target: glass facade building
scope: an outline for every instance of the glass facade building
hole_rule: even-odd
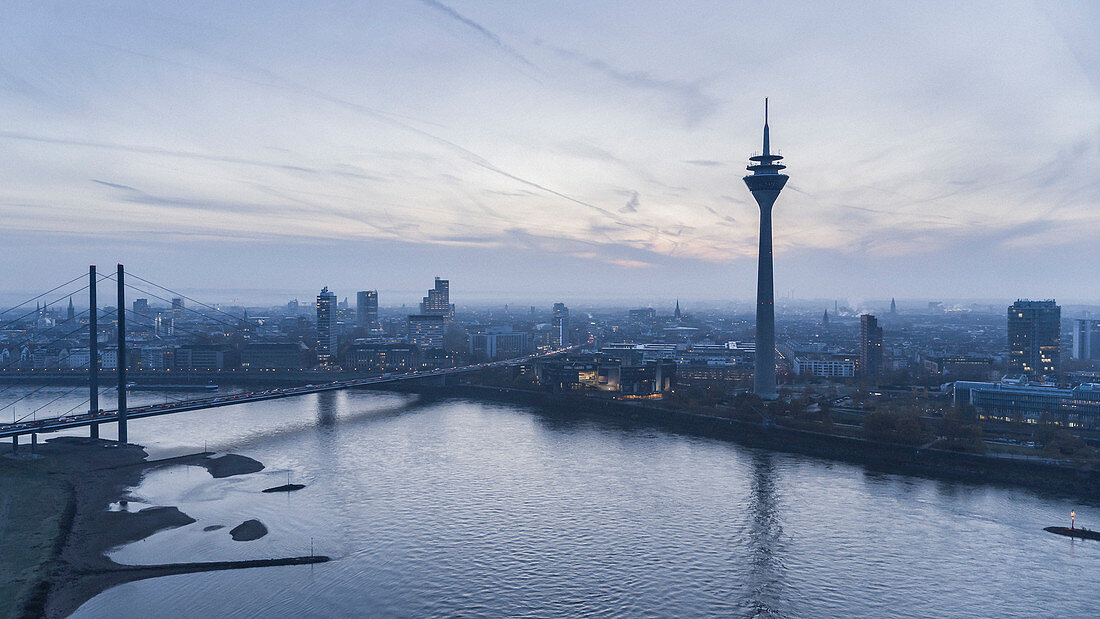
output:
[[[1007,315],[1009,358],[1009,369],[1014,373],[1027,375],[1034,378],[1057,373],[1060,366],[1060,318],[1061,308],[1052,300],[1039,301],[1019,300],[1008,308]]]
[[[323,364],[332,363],[335,359],[337,352],[336,310],[337,296],[325,286],[317,297],[316,307],[317,347],[318,362]]]

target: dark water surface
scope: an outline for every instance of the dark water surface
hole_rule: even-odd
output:
[[[105,592],[81,607],[77,616],[397,616],[699,616],[1100,616],[1100,544],[1046,534],[1041,527],[1063,523],[1074,508],[1085,525],[1100,529],[1100,501],[1084,504],[1023,490],[940,481],[871,472],[861,467],[651,429],[548,416],[528,408],[457,400],[422,402],[414,396],[369,392],[330,393],[136,421],[130,427],[131,440],[147,446],[154,458],[209,449],[244,454],[267,465],[261,473],[215,480],[202,468],[182,466],[155,471],[134,491],[134,507],[173,504],[198,521],[114,550],[115,561],[138,564],[301,555],[315,551],[335,558],[330,564],[182,575],[130,583]],[[260,519],[271,532],[257,541],[234,542],[227,530],[250,518]],[[261,494],[261,489],[286,483],[288,473],[307,488],[290,494]]]

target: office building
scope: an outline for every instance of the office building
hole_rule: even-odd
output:
[[[317,353],[318,362],[322,364],[328,364],[336,361],[337,345],[336,312],[337,296],[325,286],[317,297],[316,305]]]
[[[943,356],[927,357],[923,359],[924,369],[931,373],[958,380],[988,380],[993,370],[993,360],[989,357],[974,357],[962,355],[955,356]]]
[[[471,356],[478,361],[492,361],[517,357],[521,356],[530,350],[530,337],[528,333],[515,331],[512,326],[506,327],[489,327],[485,332],[470,335],[469,347]]]
[[[569,343],[568,328],[569,330],[569,313],[568,309],[564,303],[558,302],[553,305],[553,314],[551,326],[550,341],[550,346],[554,348],[560,348],[567,347]]]
[[[435,276],[434,288],[427,290],[428,294],[423,299],[420,305],[420,311],[422,315],[440,315],[445,317],[448,322],[454,317],[454,308],[449,299],[449,280],[445,280]]]
[[[347,348],[344,366],[352,371],[378,374],[389,373],[403,373],[411,371],[417,368],[419,364],[418,346],[408,343],[376,342],[357,341]]]
[[[792,367],[793,373],[797,375],[809,375],[822,377],[843,378],[851,378],[855,376],[858,361],[853,355],[835,354],[823,354],[810,356],[798,356],[793,358]]]
[[[132,313],[142,318],[149,316],[149,303],[147,298],[137,298],[132,303]]]
[[[308,350],[305,345],[298,342],[255,342],[246,344],[241,347],[241,368],[248,370],[273,369],[297,369],[305,367]]]
[[[189,370],[220,370],[225,368],[225,350],[222,346],[209,344],[193,344],[178,347],[174,352],[176,369]],[[117,365],[117,349],[112,351],[116,355],[114,358]],[[108,357],[104,356],[105,364]]]
[[[1100,360],[1100,319],[1094,318],[1074,319],[1072,335],[1072,358],[1079,360]]]
[[[357,292],[356,315],[356,325],[369,331],[377,331],[381,327],[378,318],[378,295],[376,290],[369,290]]]
[[[407,325],[408,341],[422,349],[443,349],[445,323],[446,317],[441,314],[414,314],[407,317]]]
[[[864,314],[860,318],[859,365],[859,374],[864,377],[876,377],[882,372],[883,346],[883,332],[874,315]]]
[[[973,405],[980,418],[1002,421],[1034,424],[1047,421],[1075,428],[1100,429],[1100,384],[1085,383],[1071,389],[1064,389],[1041,385],[1030,385],[1025,377],[1017,380],[1005,380],[998,383],[957,381],[954,385],[953,396],[956,405],[963,403]]]
[[[184,299],[180,297],[171,298],[173,317],[176,321],[182,320],[185,308]]]
[[[772,233],[772,207],[789,177],[779,172],[787,167],[779,162],[784,157],[771,154],[766,98],[762,154],[749,157],[752,163],[746,169],[754,173],[742,178],[758,204],[760,211],[758,262],[758,278],[756,316],[756,350],[754,384],[754,393],[765,400],[777,398],[776,386],[774,299]]]
[[[1018,300],[1007,310],[1009,359],[1010,372],[1027,375],[1033,378],[1057,373],[1060,366],[1060,316],[1061,308],[1052,300],[1038,301]]]

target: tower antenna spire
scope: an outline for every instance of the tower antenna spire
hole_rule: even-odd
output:
[[[768,156],[770,155],[770,139],[768,121],[768,99],[766,96],[765,101],[765,120],[763,136],[763,155]]]

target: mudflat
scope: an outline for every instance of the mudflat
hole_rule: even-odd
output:
[[[0,572],[6,575],[0,582],[0,616],[65,616],[102,591],[126,582],[187,571],[249,567],[229,562],[205,568],[196,564],[133,567],[118,565],[104,554],[117,546],[145,538],[161,530],[192,524],[194,520],[174,507],[153,507],[134,512],[108,510],[109,505],[123,498],[127,488],[137,486],[147,471],[163,466],[196,465],[205,467],[216,478],[262,471],[263,463],[233,453],[215,458],[203,453],[148,462],[143,447],[87,438],[59,437],[38,446],[38,457],[30,458],[27,446],[19,457],[0,457]]]
[[[264,524],[258,520],[250,519],[231,529],[230,534],[233,540],[238,541],[253,541],[267,535],[268,530]]]

